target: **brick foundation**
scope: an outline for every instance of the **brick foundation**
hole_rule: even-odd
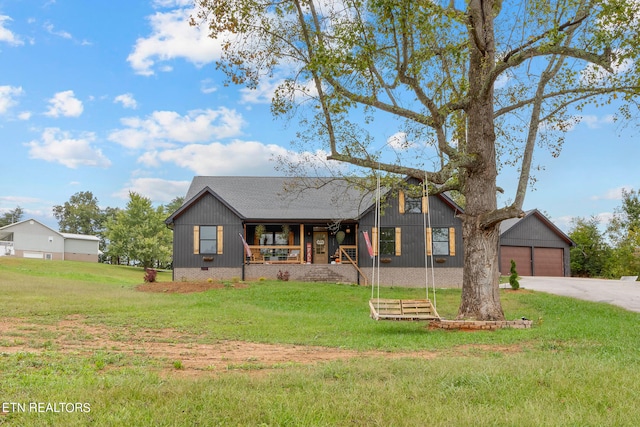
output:
[[[365,279],[359,276],[356,269],[352,265],[346,264],[250,264],[244,266],[244,279],[248,281],[256,280],[263,277],[269,280],[275,280],[279,271],[289,271],[291,281],[342,283],[365,283]],[[380,286],[385,287],[390,286],[424,288],[425,284],[425,268],[380,268]],[[235,277],[242,278],[243,272],[243,267],[231,268],[217,268],[211,267],[206,270],[198,268],[175,268],[174,273],[174,281],[196,281],[211,278],[221,280],[229,280]],[[462,283],[462,268],[436,268],[433,273],[435,277],[435,283],[437,288],[460,288]],[[362,268],[363,273],[370,279],[371,268]],[[429,269],[428,278],[431,288],[432,275]]]
[[[430,326],[443,329],[466,330],[493,330],[505,328],[522,329],[530,329],[532,325],[532,320],[521,320],[505,321],[482,321],[460,320],[443,320],[430,322]]]

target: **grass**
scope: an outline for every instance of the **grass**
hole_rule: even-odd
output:
[[[640,387],[640,359],[637,352],[640,315],[616,307],[528,291],[500,291],[507,319],[526,317],[535,321],[533,329],[470,333],[426,329],[425,324],[416,322],[375,322],[367,317],[370,289],[345,285],[260,281],[245,287],[229,287],[196,294],[146,294],[134,290],[145,274],[141,269],[93,264],[0,258],[0,326],[10,324],[0,336],[0,404],[42,402],[87,402],[91,411],[29,413],[12,410],[0,417],[0,426],[82,425],[257,425],[332,426],[336,425],[469,426],[493,426],[636,425],[640,412],[635,403]],[[176,343],[213,344],[226,340],[301,346],[325,346],[344,350],[402,352],[404,357],[393,358],[378,354],[312,364],[296,363],[265,364],[249,356],[241,362],[228,362],[226,370],[189,370],[188,354],[162,360],[140,353],[123,351],[133,331],[155,332],[167,329],[177,331]],[[71,317],[80,317],[84,323],[110,330],[108,338],[81,332],[62,332],[51,326]],[[437,290],[438,313],[449,318],[455,316],[460,297],[460,290]],[[422,298],[424,290],[393,288],[380,290],[385,298]],[[81,350],[84,345],[107,338],[122,345],[88,352]],[[63,350],[59,343],[62,338],[78,350]],[[16,353],[2,350],[19,344],[26,348]],[[170,280],[168,273],[160,273],[158,281]]]

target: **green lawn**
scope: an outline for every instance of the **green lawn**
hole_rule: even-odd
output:
[[[473,332],[430,330],[420,322],[375,322],[368,317],[369,288],[344,285],[267,281],[191,294],[145,293],[135,290],[145,274],[137,268],[80,263],[0,258],[0,396],[1,426],[82,425],[176,426],[181,425],[266,425],[495,426],[636,425],[640,414],[635,401],[640,391],[639,314],[604,304],[584,302],[530,291],[501,291],[507,319],[526,317],[535,321],[532,329]],[[149,351],[126,351],[133,336],[154,337],[149,346],[216,349],[219,343],[231,341],[272,344],[286,348],[309,346],[309,352],[325,351],[314,346],[357,351],[357,355],[313,363],[291,360],[287,363],[265,364],[248,356],[242,363],[229,359],[227,366],[193,369],[185,352],[162,358]],[[459,290],[437,290],[437,309],[443,317],[454,318],[460,296]],[[46,403],[85,403],[91,412],[46,412]],[[381,297],[424,297],[424,289],[382,289]],[[91,330],[62,329],[58,326],[71,320]],[[29,411],[29,404],[43,403],[42,411]],[[160,273],[158,281],[170,280],[170,273]]]

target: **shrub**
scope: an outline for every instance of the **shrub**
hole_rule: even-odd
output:
[[[149,283],[157,281],[156,280],[157,274],[157,270],[148,268],[145,268],[145,272],[144,281]]]
[[[277,277],[278,280],[287,281],[289,280],[289,272],[287,271],[281,272],[283,271],[279,270]]]
[[[511,262],[511,266],[510,271],[511,275],[509,277],[509,282],[513,290],[518,290],[520,286],[517,277],[518,279],[518,274],[516,270],[516,264],[514,260],[512,258]]]

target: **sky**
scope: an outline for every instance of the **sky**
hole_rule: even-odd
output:
[[[275,156],[296,156],[290,142],[296,138],[296,123],[272,118],[269,104],[274,82],[266,82],[254,91],[224,84],[224,76],[214,67],[221,49],[201,28],[189,26],[188,19],[192,11],[192,0],[0,0],[0,174],[0,214],[20,207],[25,211],[23,219],[34,218],[57,229],[51,207],[64,204],[76,192],[91,191],[102,207],[124,207],[132,190],[160,205],[184,195],[194,175],[248,176],[281,176],[274,160]],[[580,123],[569,131],[560,156],[556,158],[543,149],[536,153],[535,163],[545,167],[535,172],[536,182],[525,200],[524,209],[539,209],[564,231],[569,231],[572,218],[598,216],[605,222],[621,201],[621,189],[640,189],[639,154],[636,124],[626,126],[612,122],[609,110],[586,110]],[[507,203],[515,193],[515,171],[506,170],[498,182],[506,191],[500,203]],[[382,145],[399,133],[394,123],[377,123]]]

